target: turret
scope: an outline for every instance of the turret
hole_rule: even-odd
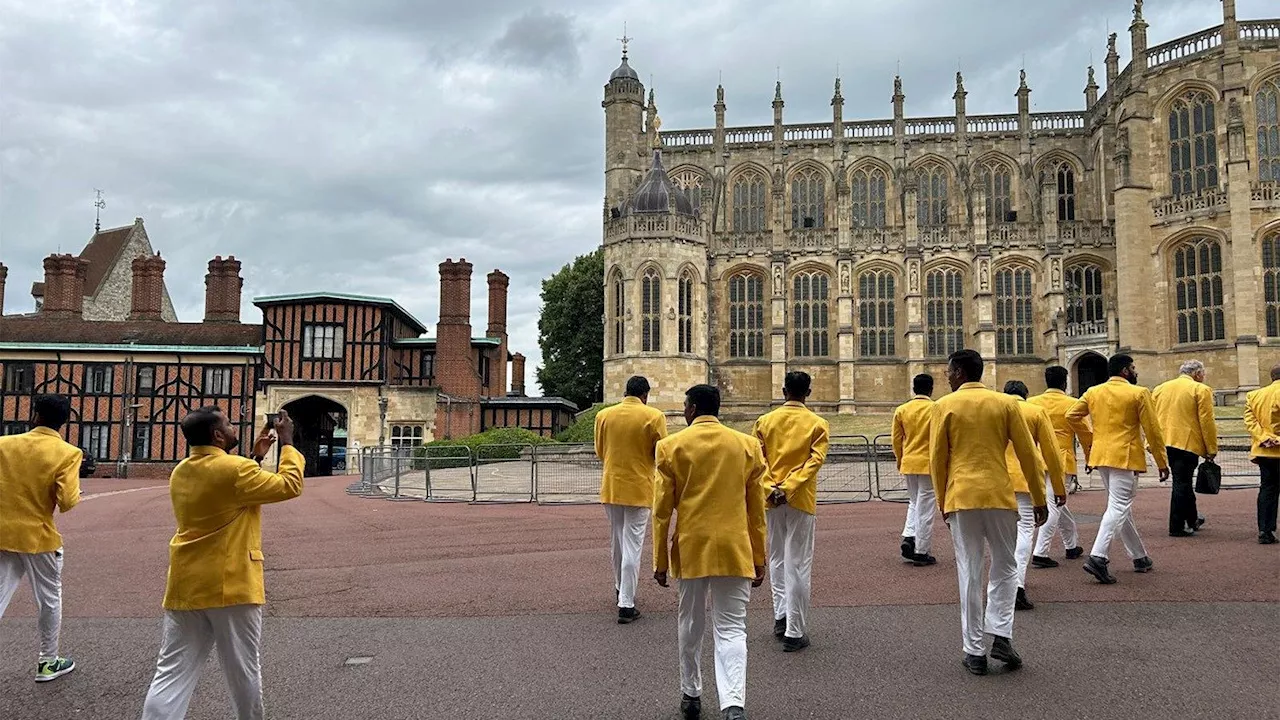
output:
[[[629,64],[627,50],[629,39],[624,37],[621,64],[611,73],[609,81],[605,86],[602,106],[605,111],[605,157],[606,209],[618,209],[639,181],[643,172],[644,102],[644,87],[635,71]]]

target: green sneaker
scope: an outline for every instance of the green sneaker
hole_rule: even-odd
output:
[[[75,669],[75,663],[72,659],[59,657],[51,660],[43,660],[38,663],[37,673],[35,678],[36,682],[48,682],[54,680],[71,672]]]

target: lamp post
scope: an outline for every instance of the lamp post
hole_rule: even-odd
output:
[[[381,446],[385,445],[386,413],[387,413],[388,399],[386,396],[380,396],[378,402],[380,418],[379,437],[378,445]]]

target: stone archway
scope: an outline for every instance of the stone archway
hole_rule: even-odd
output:
[[[1081,396],[1091,387],[1106,382],[1108,377],[1107,359],[1100,354],[1090,351],[1079,356],[1074,363],[1073,384],[1076,396]]]
[[[283,408],[295,422],[295,446],[306,458],[306,475],[311,476],[326,476],[347,473],[347,438],[348,414],[345,407],[331,399],[315,395],[309,395],[286,403]]]

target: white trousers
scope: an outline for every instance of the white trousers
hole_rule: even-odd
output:
[[[182,720],[185,716],[202,669],[212,646],[216,645],[220,662],[229,687],[235,718],[239,720],[261,720],[265,717],[261,682],[260,655],[263,605],[238,605],[229,607],[190,611],[165,611],[162,642],[155,675],[143,707],[142,720]]]
[[[905,537],[915,537],[915,551],[920,554],[928,554],[931,548],[931,543],[933,523],[936,512],[936,496],[930,475],[904,475],[908,496],[908,504],[906,524],[903,533]]]
[[[708,599],[711,605],[714,649],[715,675],[721,709],[736,706],[745,708],[745,689],[747,650],[746,637],[746,608],[750,594],[750,579],[735,577],[712,577],[677,581],[678,601],[678,636],[682,694],[692,697],[701,697],[702,689],[701,667],[702,645],[705,630]]]
[[[767,537],[769,572],[775,620],[787,618],[786,637],[801,638],[807,631],[807,615],[810,607],[812,566],[816,517],[785,504],[767,511]]]
[[[964,652],[970,655],[986,655],[984,633],[1012,639],[1012,635],[1017,583],[1017,568],[1015,559],[1018,513],[1007,510],[962,510],[951,515],[950,526],[956,558]],[[985,547],[990,547],[991,562],[984,614],[982,587]]]
[[[1035,540],[1036,528],[1035,524],[1033,503],[1030,493],[1015,493],[1018,507],[1017,536],[1015,550],[1015,559],[1017,570],[1017,587],[1025,588],[1027,571]]]
[[[618,599],[617,604],[619,608],[634,608],[638,574],[644,539],[651,511],[649,508],[606,504],[604,506],[611,527],[611,556]]]
[[[1119,534],[1125,549],[1131,559],[1145,558],[1147,554],[1132,517],[1132,505],[1138,485],[1138,475],[1135,471],[1115,468],[1099,467],[1098,471],[1102,482],[1108,493],[1108,504],[1101,521],[1097,537],[1091,551],[1092,555],[1109,559],[1109,548],[1115,536]]]
[[[1040,528],[1033,555],[1044,557],[1049,556],[1051,541],[1060,530],[1064,549],[1069,550],[1079,546],[1078,527],[1071,510],[1068,506],[1059,507],[1052,500],[1053,492],[1046,474],[1046,496],[1049,500],[1048,505],[1049,514],[1047,522]],[[1075,476],[1069,475],[1067,481],[1068,488]]]
[[[38,612],[38,626],[40,637],[40,660],[52,660],[58,655],[61,620],[61,574],[63,562],[63,550],[59,549],[53,552],[31,554],[0,551],[0,616],[1,618],[24,576],[29,576]]]

